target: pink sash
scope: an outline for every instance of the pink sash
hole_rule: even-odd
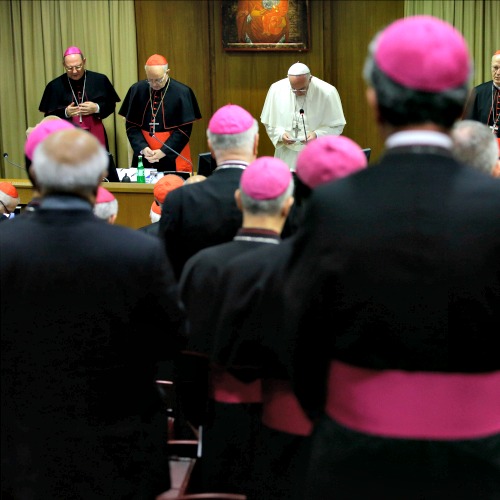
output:
[[[81,116],[82,120],[80,124],[80,115],[72,116],[72,124],[80,128],[88,131],[97,138],[102,145],[106,148],[106,143],[105,132],[104,127],[101,120],[94,115]]]
[[[459,439],[472,439],[486,437],[500,432],[500,371],[479,374],[475,373],[408,372],[399,370],[377,370],[361,368],[337,361],[333,361],[330,367],[326,408],[326,413],[337,422],[359,432],[397,438],[450,440]]]
[[[239,403],[258,403],[262,402],[262,386],[260,378],[253,382],[246,383],[239,380],[227,371],[216,367],[212,367],[210,375],[210,397],[217,402],[238,404]]]
[[[266,380],[263,381],[263,411],[262,420],[263,424],[270,428],[290,434],[305,436],[309,435],[312,430],[312,423],[305,413],[292,390],[289,382],[284,380]]]

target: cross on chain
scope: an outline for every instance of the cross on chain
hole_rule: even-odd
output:
[[[149,123],[150,129],[152,134],[156,133],[155,132],[155,129],[156,125],[160,125],[158,124],[160,123],[153,121]]]

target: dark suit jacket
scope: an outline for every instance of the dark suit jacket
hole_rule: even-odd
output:
[[[203,182],[185,186],[171,192],[165,200],[162,209],[159,234],[164,240],[167,252],[178,280],[185,262],[193,255],[201,249],[229,241],[233,238],[242,223],[242,215],[236,205],[234,198],[234,193],[238,186],[243,169],[234,167],[214,171],[212,175]]]
[[[296,390],[303,405],[315,416],[323,410],[328,369],[332,360],[371,370],[398,370],[417,373],[482,374],[500,369],[497,345],[500,320],[500,181],[458,162],[443,152],[424,152],[419,153],[403,147],[387,151],[379,164],[344,179],[316,188],[308,202],[302,228],[298,233],[283,287],[289,328],[297,327],[299,335],[293,375]],[[367,498],[375,490],[385,498],[408,498],[408,491],[416,494],[410,498],[441,498],[445,492],[456,498],[493,499],[485,491],[500,491],[499,456],[500,435],[452,443],[445,439],[391,439],[378,435],[351,431],[328,418],[317,423],[313,436],[313,458],[309,465],[310,474],[305,498],[330,498],[333,493],[341,498]],[[470,393],[470,401],[473,406],[475,395]]]
[[[152,235],[158,236],[159,228],[159,223],[155,222],[142,227],[138,228],[139,231]]]
[[[212,362],[212,351],[217,339],[215,326],[222,306],[220,299],[224,285],[221,279],[222,273],[231,260],[242,254],[252,253],[262,246],[274,246],[279,240],[278,236],[265,231],[247,229],[238,232],[238,236],[250,237],[250,240],[235,240],[201,250],[187,261],[184,267],[179,284],[179,294],[185,310],[188,322],[186,347],[188,351],[198,353],[193,358],[202,361],[197,371],[200,377],[197,383],[186,384],[186,388],[180,391],[186,414],[190,420],[196,422],[199,417],[203,425],[203,458],[200,463],[201,491],[249,492],[252,476],[252,460],[260,425],[260,403],[228,404],[212,401],[205,404],[209,410],[205,419],[202,415],[194,415],[194,419],[190,412],[196,405],[192,398],[195,393],[198,400],[204,396],[206,384],[201,375],[201,366],[203,366],[203,354]]]
[[[96,218],[90,210],[49,210],[43,207],[27,216],[22,215],[0,228],[1,329],[2,417],[2,497],[44,499],[53,498],[120,499],[129,498],[149,500],[170,487],[166,439],[167,423],[156,388],[156,363],[172,356],[178,349],[176,336],[180,319],[176,301],[176,285],[161,243],[158,239],[118,225],[110,225]]]

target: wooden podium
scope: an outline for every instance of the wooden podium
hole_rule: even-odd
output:
[[[103,182],[101,185],[113,194],[116,198],[118,202],[118,214],[116,224],[127,226],[136,229],[151,223],[149,215],[151,206],[154,200],[153,192],[154,184],[120,183],[122,182]],[[33,187],[31,183],[28,179],[1,179],[11,183],[15,186],[19,194],[21,205],[25,205],[33,198]]]

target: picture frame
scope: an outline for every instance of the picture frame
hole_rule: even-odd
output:
[[[304,52],[310,50],[310,25],[309,0],[221,0],[222,46],[225,51],[291,51]]]

